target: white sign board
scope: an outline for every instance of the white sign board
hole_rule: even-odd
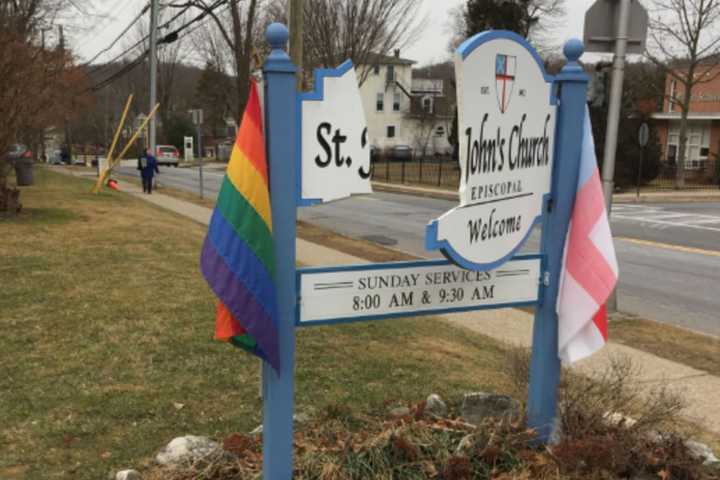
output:
[[[185,136],[184,139],[184,161],[192,161],[194,157],[194,138],[190,136],[190,137]]]
[[[539,292],[540,260],[536,255],[514,259],[499,269],[485,272],[468,271],[443,260],[435,261],[406,262],[331,268],[305,269],[299,271],[300,300],[298,325],[306,325],[399,317],[415,314],[433,314],[534,304],[537,300]]]
[[[348,60],[337,69],[324,69],[316,70],[315,83],[315,91],[301,96],[301,196],[300,205],[308,205],[345,198],[353,194],[365,194],[372,193],[370,178],[371,174],[370,151],[365,117],[356,74],[352,63]]]
[[[540,58],[524,39],[511,32],[492,31],[475,36],[461,45],[456,54],[456,74],[458,89],[458,109],[461,180],[459,189],[460,205],[429,224],[427,230],[427,246],[429,250],[439,249],[454,262],[468,270],[485,270],[495,268],[512,257],[528,237],[535,223],[540,220],[546,195],[550,193],[553,161],[556,115],[550,77],[546,75]]]

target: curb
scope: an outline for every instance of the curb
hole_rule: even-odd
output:
[[[670,193],[648,194],[641,194],[639,200],[632,194],[617,194],[613,196],[613,203],[627,204],[630,203],[661,203],[676,202],[680,203],[707,202],[720,202],[720,190],[716,193],[705,192],[696,194],[683,193],[681,194]],[[454,191],[446,191],[430,188],[409,185],[391,184],[383,182],[372,182],[373,189],[376,191],[419,196],[454,201],[458,201],[458,194]]]

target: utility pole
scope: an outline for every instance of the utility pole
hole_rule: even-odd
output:
[[[290,10],[289,14],[290,22],[290,43],[289,47],[291,60],[298,67],[297,80],[297,86],[300,91],[303,87],[303,47],[304,25],[304,0],[290,0],[289,6]]]
[[[617,145],[621,106],[625,63],[627,47],[631,0],[620,0],[617,31],[613,64],[607,124],[607,132],[605,140],[602,177],[603,183],[603,191],[605,196],[607,215],[611,215]],[[607,305],[608,312],[613,313],[617,311],[617,291],[615,290],[608,300]]]
[[[70,132],[70,128],[67,116],[68,115],[64,112],[63,116],[64,126],[65,142],[67,150],[69,162],[71,166],[73,163],[73,157],[72,140]],[[58,26],[59,38],[59,47],[62,57],[63,70],[65,67],[65,41],[63,28],[62,24]]]
[[[150,57],[150,90],[149,95],[150,101],[149,112],[153,109],[157,102],[157,40],[158,8],[158,0],[151,0],[150,18],[150,49],[149,53]],[[156,117],[153,116],[149,124],[149,130],[148,134],[149,140],[149,147],[155,156],[156,152]]]

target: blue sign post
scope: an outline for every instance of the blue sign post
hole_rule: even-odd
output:
[[[265,122],[271,198],[278,309],[278,325],[280,361],[280,376],[264,361],[262,370],[264,415],[263,428],[263,473],[266,480],[292,479],[295,333],[294,327],[296,304],[296,258],[297,178],[296,153],[299,125],[296,121],[296,68],[285,51],[288,39],[288,29],[283,25],[275,23],[268,27],[266,37],[272,49],[263,69],[265,81]]]
[[[552,442],[555,431],[560,364],[558,356],[558,320],[556,309],[564,250],[578,179],[587,78],[577,61],[584,51],[580,40],[570,40],[563,49],[568,62],[557,78],[547,77],[537,54],[523,39],[509,32],[483,33],[467,41],[460,52],[463,59],[488,42],[498,40],[501,52],[492,55],[478,54],[468,66],[463,81],[471,85],[478,72],[492,72],[492,87],[487,85],[468,90],[468,98],[483,101],[496,98],[501,118],[493,120],[498,131],[483,139],[482,128],[476,141],[469,131],[465,145],[468,155],[462,194],[466,196],[463,208],[485,208],[488,214],[464,219],[456,212],[444,232],[431,224],[428,233],[441,245],[439,234],[454,242],[466,241],[465,250],[475,255],[486,239],[494,251],[464,262],[461,254],[448,255],[462,267],[482,265],[479,271],[461,270],[447,262],[410,262],[296,271],[295,261],[297,208],[301,206],[298,157],[303,101],[295,86],[296,69],[285,51],[288,38],[287,27],[276,23],[269,26],[266,35],[272,50],[264,66],[266,140],[269,163],[278,310],[281,375],[267,365],[263,365],[264,428],[263,432],[264,480],[290,480],[293,472],[293,431],[295,327],[415,315],[419,311],[461,311],[536,305],[528,406],[529,425],[537,430],[540,443]],[[351,275],[366,270],[406,272],[408,280],[397,284],[406,290],[356,297],[351,289],[365,287]],[[541,252],[531,258],[509,258],[526,240],[530,226],[540,219],[542,226]],[[352,293],[333,295],[335,305],[310,304],[311,291],[317,297],[330,288]],[[497,173],[500,182],[482,186],[482,174]],[[509,171],[516,169],[516,179],[502,179],[504,164]],[[442,303],[450,298],[469,302],[446,308]],[[435,279],[452,279],[450,287],[433,285]],[[456,229],[470,229],[463,241]],[[469,113],[477,109],[474,102],[466,100]],[[524,294],[506,293],[517,289],[522,283]],[[503,131],[513,131],[507,138],[500,138]],[[533,114],[543,122],[527,120]],[[303,292],[308,297],[301,310]],[[502,266],[509,259],[515,267]],[[419,278],[430,279],[422,285]]]
[[[546,255],[546,272],[543,279],[546,287],[540,304],[536,309],[533,336],[528,407],[528,424],[537,431],[541,442],[546,443],[554,439],[557,414],[557,391],[560,379],[560,361],[558,355],[558,317],[556,309],[559,290],[564,248],[577,188],[584,123],[586,91],[589,78],[577,62],[583,52],[583,44],[578,40],[570,40],[563,49],[568,62],[556,78],[556,85],[559,101],[558,111],[555,162],[552,175],[552,192],[542,226],[541,251]]]

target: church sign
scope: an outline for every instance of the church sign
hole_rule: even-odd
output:
[[[351,61],[347,60],[337,69],[316,69],[315,74],[315,91],[299,95],[302,131],[300,136],[301,144],[299,151],[301,158],[299,169],[301,173],[300,204],[306,206],[346,198],[354,194],[372,194],[371,182],[370,147],[365,117],[356,72]]]
[[[551,78],[546,77],[541,61],[536,52],[525,43],[500,36],[495,32],[487,32],[469,40],[458,49],[455,61],[458,90],[459,156],[461,175],[459,191],[460,205],[427,225],[426,242],[429,250],[441,250],[445,256],[460,266],[474,270],[494,269],[513,256],[525,242],[534,226],[541,218],[546,196],[550,193],[554,150],[556,111]]]

